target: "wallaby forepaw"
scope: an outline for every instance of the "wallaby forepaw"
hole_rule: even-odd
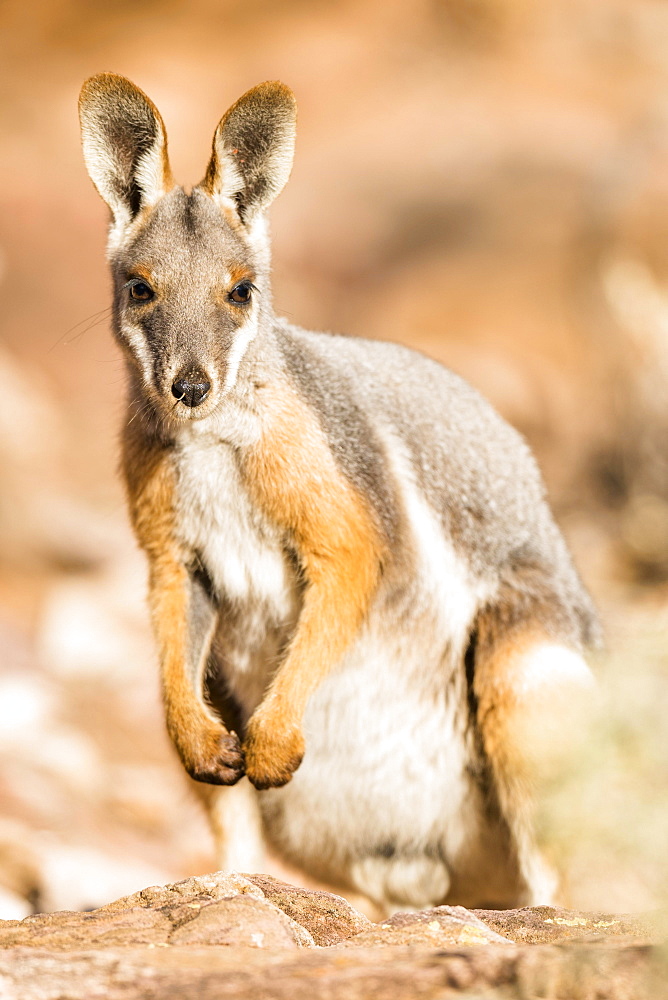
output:
[[[244,758],[239,739],[236,733],[217,732],[206,740],[206,747],[191,755],[184,761],[187,771],[194,780],[217,785],[232,785],[239,781],[245,773]]]
[[[243,750],[245,761],[245,771],[252,784],[259,790],[283,786],[289,782],[303,759],[305,748],[303,736],[300,730],[296,728],[283,733],[275,732],[267,722],[261,724],[251,719],[249,723]]]

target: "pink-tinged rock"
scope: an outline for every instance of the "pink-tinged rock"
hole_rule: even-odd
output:
[[[100,908],[101,911],[124,909],[131,907],[151,907],[175,905],[186,902],[209,901],[231,898],[239,894],[249,895],[259,899],[264,899],[264,893],[246,876],[233,872],[218,871],[210,874],[195,876],[175,883],[162,886],[150,886],[129,896],[118,899]]]
[[[314,941],[310,933],[268,900],[260,900],[248,895],[238,895],[234,897],[201,905],[199,910],[193,917],[174,929],[169,938],[170,945],[243,946],[272,949],[287,949],[301,947],[313,947]],[[200,905],[191,903],[171,912],[172,917],[179,918],[186,907],[194,907]]]
[[[348,939],[363,931],[369,931],[375,926],[344,899],[333,893],[300,888],[266,875],[249,874],[245,877],[263,892],[264,896],[295,921],[309,931],[316,945],[329,946]]]
[[[68,951],[154,945],[166,943],[172,930],[172,924],[167,913],[162,911],[133,908],[115,912],[94,911],[81,913],[67,911],[29,916],[21,921],[0,922],[0,949],[19,947],[55,951]]]
[[[400,912],[379,924],[370,924],[366,929],[346,941],[340,943],[338,947],[361,947],[411,945],[435,948],[457,948],[493,944],[510,946],[510,941],[493,930],[469,910],[458,906],[441,906],[416,912]]]
[[[279,949],[313,947],[314,941],[309,931],[293,920],[274,903],[264,898],[262,891],[237,874],[214,873],[214,875],[197,877],[163,887],[152,887],[91,912],[77,913],[68,911],[31,916],[21,921],[0,921],[0,948],[24,947],[62,951],[148,946],[165,947],[175,944],[211,945],[218,946],[227,945]]]

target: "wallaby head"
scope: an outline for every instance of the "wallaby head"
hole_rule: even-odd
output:
[[[133,385],[161,416],[181,421],[208,416],[235,386],[241,361],[270,311],[269,248],[264,212],[288,180],[293,160],[296,108],[293,93],[280,82],[263,83],[247,92],[223,116],[214,134],[212,155],[203,180],[189,193],[173,182],[167,155],[167,138],[162,118],[153,103],[129,80],[106,72],[88,79],[82,89],[79,105],[84,155],[89,175],[113,214],[108,249],[114,284],[114,331],[129,360]]]

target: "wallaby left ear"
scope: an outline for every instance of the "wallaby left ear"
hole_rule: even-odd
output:
[[[269,206],[287,182],[293,162],[296,124],[296,102],[292,91],[282,83],[274,81],[258,85],[243,95],[223,116],[214,134],[212,155],[201,187],[213,196],[232,201],[242,222],[246,223]]]

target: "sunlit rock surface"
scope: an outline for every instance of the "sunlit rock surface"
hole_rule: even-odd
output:
[[[473,911],[444,906],[413,913],[399,913],[383,923],[373,924],[337,895],[292,886],[269,877],[217,872],[162,887],[151,887],[90,912],[60,912],[0,923],[0,991],[4,1000],[86,1000],[95,995],[117,1000],[195,996],[203,1000],[325,997],[340,1000],[469,997],[499,998],[540,996],[544,1000],[588,1000],[592,997],[620,1000],[658,1000],[663,994],[662,924],[658,919],[587,913],[542,907],[504,911]]]

